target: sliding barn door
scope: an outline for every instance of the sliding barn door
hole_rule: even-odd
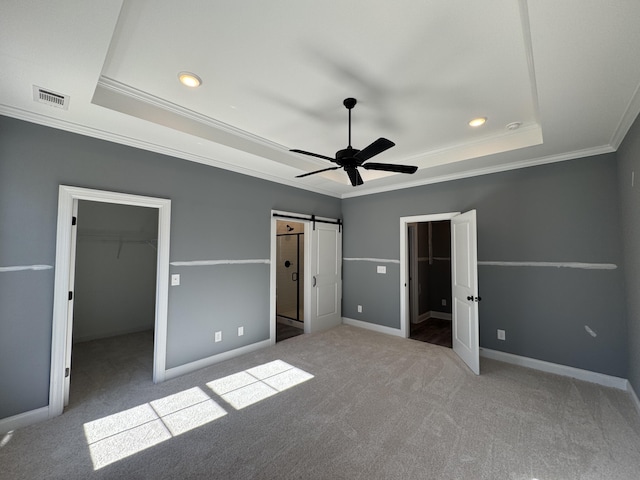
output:
[[[475,374],[480,374],[479,361],[479,335],[478,302],[477,259],[476,210],[471,211],[455,216],[451,220],[452,264],[452,291],[453,303],[452,307],[453,347],[454,352],[464,361]]]
[[[311,282],[310,287],[311,293],[309,327],[309,333],[322,330],[342,324],[341,309],[341,296],[342,292],[341,277],[342,256],[341,243],[341,232],[340,225],[317,222],[311,236],[311,262],[310,266]]]

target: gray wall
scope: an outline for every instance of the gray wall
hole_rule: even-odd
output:
[[[276,209],[334,217],[340,217],[340,200],[194,163],[0,116],[0,266],[54,264],[58,190],[61,184],[172,199],[170,261],[270,258],[270,210]],[[269,335],[269,266],[264,264],[203,267],[171,267],[171,273],[182,273],[182,284],[169,291],[167,368],[173,367],[266,339]],[[0,273],[0,419],[48,405],[54,270]],[[223,330],[223,342],[213,344],[215,330]],[[239,323],[245,327],[245,335],[237,338],[236,327]]]
[[[399,259],[399,217],[476,209],[478,220],[478,261],[512,261],[613,263],[619,267],[614,270],[592,270],[561,268],[479,266],[480,314],[480,343],[483,347],[622,377],[627,376],[627,353],[618,195],[616,155],[610,154],[479,177],[343,200],[342,206],[344,223],[343,252],[345,257]],[[386,275],[375,274],[375,265],[362,262],[344,262],[343,316],[394,328],[400,328],[399,267],[388,266]],[[506,330],[506,341],[497,341],[497,328]],[[598,334],[594,339],[586,330],[585,324]],[[356,304],[363,304],[363,313],[357,313]]]
[[[640,229],[637,189],[630,190],[630,170],[640,171],[640,128],[637,121],[619,151],[619,166],[613,154],[369,196],[340,200],[157,154],[31,124],[0,116],[0,266],[54,264],[58,185],[64,184],[172,199],[171,261],[269,258],[271,208],[334,217],[344,217],[343,256],[399,259],[399,217],[477,209],[479,260],[615,263],[617,270],[587,270],[521,267],[479,266],[481,346],[631,379],[636,391],[640,388],[640,302],[634,294],[640,288]],[[182,285],[170,289],[167,364],[169,368],[268,338],[269,273],[266,265],[228,265],[213,267],[171,267],[171,273],[182,273]],[[54,269],[36,271],[0,272],[0,419],[48,405]],[[350,261],[343,264],[343,316],[399,328],[399,265],[387,263],[387,275],[376,274],[374,263]],[[623,270],[618,186],[620,176],[627,268]],[[629,318],[627,331],[622,273],[626,272]],[[213,331],[223,330],[224,342],[213,344]],[[496,328],[506,329],[507,341],[496,341]],[[238,325],[245,326],[245,337],[233,336]],[[599,334],[594,338],[585,331],[585,324]],[[362,315],[356,312],[357,303],[365,306]]]
[[[625,264],[626,301],[628,318],[628,349],[629,353],[628,362],[629,367],[628,378],[636,393],[640,395],[640,118],[637,118],[617,153],[619,165],[619,178]],[[634,186],[631,185],[632,172],[635,172]]]
[[[80,200],[78,207],[77,238],[75,273],[73,335],[73,343],[133,332],[153,329],[155,324],[155,310],[157,254],[158,209]]]

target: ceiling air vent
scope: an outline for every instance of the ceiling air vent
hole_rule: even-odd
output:
[[[33,93],[34,101],[58,108],[68,110],[68,106],[70,99],[69,95],[65,95],[34,85],[33,88]]]

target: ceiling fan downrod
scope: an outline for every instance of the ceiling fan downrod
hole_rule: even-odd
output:
[[[344,106],[348,109],[348,149],[352,149],[351,142],[351,111],[354,107],[358,101],[354,98],[346,98],[343,102]]]

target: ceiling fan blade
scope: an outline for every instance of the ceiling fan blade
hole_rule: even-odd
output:
[[[394,146],[395,143],[385,138],[381,137],[359,152],[353,156],[362,164],[365,161],[373,157]]]
[[[342,167],[331,167],[327,168],[310,172],[296,176],[295,178],[301,178],[319,173],[331,170],[335,170],[340,168]]]
[[[357,167],[345,167],[345,171],[346,171],[350,179],[352,186],[356,186],[361,185],[364,183],[359,173],[356,168]]]
[[[315,157],[323,159],[328,160],[335,163],[335,159],[330,157],[314,153],[296,149],[292,149],[289,151]]]
[[[418,168],[417,166],[401,165],[381,163],[367,163],[361,166],[368,170],[376,170],[400,173],[412,174],[416,172]]]

